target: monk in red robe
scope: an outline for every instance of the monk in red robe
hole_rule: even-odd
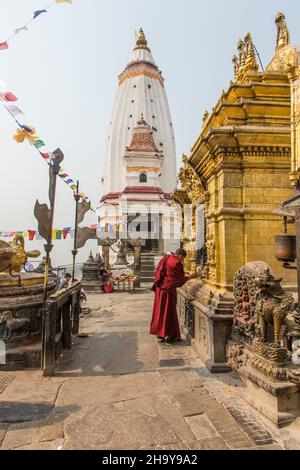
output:
[[[155,298],[150,333],[152,335],[156,335],[160,341],[181,341],[181,336],[177,312],[177,288],[181,287],[189,280],[196,278],[197,274],[190,277],[185,276],[183,261],[187,255],[185,250],[180,249],[174,254],[165,256],[160,262],[156,271],[155,282],[152,289],[155,293]]]

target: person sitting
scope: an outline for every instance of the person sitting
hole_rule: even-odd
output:
[[[71,274],[67,273],[63,279],[61,281],[59,286],[59,290],[67,289],[69,286],[72,278]]]

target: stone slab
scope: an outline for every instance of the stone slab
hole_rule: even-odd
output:
[[[216,408],[217,404],[215,400],[209,396],[209,394],[204,390],[200,389],[196,391],[178,392],[173,392],[172,395],[181,414],[185,417],[197,415],[205,413],[210,410]]]
[[[167,427],[164,419],[159,416],[151,416],[130,410],[126,411],[117,411],[111,406],[106,406],[82,410],[82,412],[73,417],[66,423],[65,430],[65,449],[92,450],[129,450],[146,449],[157,445],[161,446],[180,441],[173,430]]]
[[[50,404],[42,404],[44,403],[37,404],[27,403],[5,402],[0,402],[0,423],[13,423],[28,422],[32,421],[41,420],[47,417],[52,411],[54,406]]]

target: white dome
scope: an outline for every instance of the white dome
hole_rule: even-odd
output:
[[[163,152],[164,158],[161,179],[161,189],[166,193],[170,193],[176,186],[176,154],[175,141],[171,116],[162,75],[155,64],[144,33],[140,30],[131,61],[119,78],[119,87],[113,110],[106,143],[104,169],[105,167],[103,196],[112,193],[121,193],[125,188],[125,176],[124,154],[132,139],[133,131],[142,114],[154,131],[154,136],[158,150]]]

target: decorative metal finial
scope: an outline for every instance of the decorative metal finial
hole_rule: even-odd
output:
[[[142,49],[146,50],[150,52],[150,48],[148,46],[148,42],[142,28],[140,28],[139,32],[137,35],[136,42],[136,46],[134,50],[141,49]]]
[[[275,19],[275,23],[277,27],[278,32],[277,37],[277,43],[276,48],[277,50],[290,44],[290,35],[286,19],[285,14],[281,12],[279,12],[276,17]]]

